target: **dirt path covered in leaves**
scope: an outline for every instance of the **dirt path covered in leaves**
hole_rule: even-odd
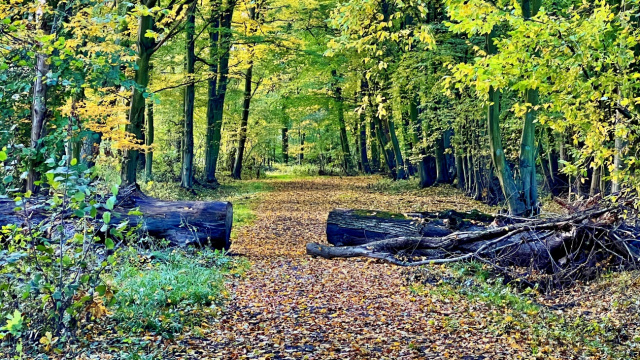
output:
[[[484,329],[481,309],[470,303],[435,302],[416,299],[407,287],[400,268],[367,260],[332,261],[309,258],[305,253],[305,244],[310,241],[325,242],[325,223],[328,212],[335,207],[372,208],[393,211],[456,209],[465,210],[474,205],[453,191],[441,188],[436,192],[419,196],[381,194],[367,189],[374,180],[365,178],[316,178],[291,181],[270,181],[273,191],[261,197],[255,209],[257,216],[253,224],[240,229],[232,248],[234,253],[246,256],[252,264],[245,278],[236,280],[231,289],[233,296],[220,322],[210,326],[204,346],[187,350],[190,356],[227,359],[401,359],[446,358],[483,359],[512,358],[512,339],[491,337]],[[454,332],[446,325],[451,317],[467,319],[459,322]]]

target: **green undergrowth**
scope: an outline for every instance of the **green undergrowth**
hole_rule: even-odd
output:
[[[228,256],[221,252],[207,249],[176,249],[157,251],[142,255],[133,252],[124,257],[121,265],[108,282],[115,291],[113,298],[113,318],[121,329],[129,333],[138,333],[150,331],[168,337],[199,324],[207,317],[217,316],[229,295],[224,286],[229,277],[242,275],[248,266],[245,260]]]
[[[553,305],[554,294],[544,296],[535,289],[520,290],[511,284],[504,284],[503,279],[492,274],[485,265],[477,262],[468,262],[442,266],[428,266],[408,271],[409,290],[415,295],[453,303],[464,301],[481,304],[489,309],[481,316],[486,318],[487,328],[496,335],[522,338],[521,346],[530,348],[531,356],[535,358],[548,358],[554,351],[571,358],[581,359],[594,358],[629,359],[640,357],[640,329],[638,325],[640,305],[640,296],[638,292],[638,273],[625,272],[608,274],[593,284],[574,289],[575,296],[569,296],[561,299],[569,304]],[[446,322],[451,331],[456,331],[456,323],[461,319],[447,318]]]

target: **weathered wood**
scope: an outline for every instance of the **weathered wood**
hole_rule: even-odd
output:
[[[330,244],[337,246],[346,246],[366,244],[374,241],[398,237],[440,237],[448,235],[457,230],[470,230],[483,229],[466,220],[475,220],[489,223],[493,218],[488,215],[477,212],[463,213],[455,211],[448,211],[440,213],[416,213],[398,214],[381,211],[363,210],[335,209],[329,213],[327,224],[327,239]]]
[[[350,210],[339,209],[330,212],[327,230],[328,241],[336,246],[309,243],[306,250],[309,255],[327,258],[371,257],[402,266],[419,265],[431,263],[445,263],[475,259],[506,265],[526,266],[536,270],[555,271],[563,266],[563,261],[575,257],[576,251],[592,250],[596,244],[588,239],[600,238],[608,233],[607,227],[615,228],[615,207],[610,208],[592,209],[553,219],[540,219],[528,220],[498,216],[489,224],[491,216],[479,213],[462,213],[451,211],[434,214],[392,214],[378,211]],[[623,244],[626,256],[633,256],[635,246],[630,240]],[[430,231],[447,233],[433,236],[424,235]]]
[[[112,212],[114,221],[121,221],[128,220],[133,227],[141,223],[141,231],[155,238],[168,240],[172,246],[182,246],[195,245],[202,246],[209,245],[215,248],[228,250],[231,244],[230,237],[232,226],[233,213],[232,204],[227,202],[179,201],[165,201],[149,197],[137,191],[120,199]],[[47,219],[50,215],[42,208],[28,207],[28,212],[15,212],[15,202],[8,200],[0,200],[0,226],[11,224],[24,224],[29,217],[31,224],[37,224]],[[143,216],[129,215],[130,211],[137,208]]]
[[[168,240],[173,245],[179,246],[198,245],[209,245],[215,248],[228,250],[230,246],[230,236],[232,227],[233,213],[232,204],[228,202],[180,201],[166,201],[144,196],[137,195],[132,197],[129,205],[116,208],[116,213],[122,217],[127,218],[132,225],[142,224],[142,230],[155,238]],[[139,208],[143,215],[142,217],[126,215],[132,208]]]

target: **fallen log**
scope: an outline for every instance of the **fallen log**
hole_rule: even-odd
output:
[[[448,235],[457,230],[472,230],[483,228],[476,226],[475,222],[491,222],[493,217],[476,211],[463,213],[451,210],[439,213],[415,213],[399,214],[382,211],[364,210],[336,209],[329,213],[326,230],[327,240],[330,244],[337,246],[347,246],[364,244],[374,241],[396,237],[440,237]]]
[[[156,199],[145,195],[135,188],[122,189],[117,201],[116,205],[111,212],[114,222],[128,221],[131,226],[140,226],[140,231],[157,239],[165,239],[173,246],[187,246],[191,245],[204,246],[228,250],[231,244],[230,237],[232,227],[233,213],[232,204],[228,202],[180,201],[168,201]],[[25,224],[28,218],[32,226],[48,219],[50,215],[43,207],[33,206],[28,206],[26,211],[15,212],[16,205],[14,201],[2,199],[0,203],[0,226],[11,224]],[[138,210],[142,215],[130,214],[131,210]],[[103,209],[99,211],[99,219],[100,213],[106,211]]]
[[[549,273],[565,272],[570,273],[569,269],[596,263],[608,255],[615,254],[616,261],[635,266],[638,261],[638,232],[629,231],[629,226],[620,226],[626,217],[620,215],[623,207],[612,206],[603,208],[593,208],[557,218],[528,220],[518,219],[509,224],[504,224],[505,218],[497,217],[490,223],[490,218],[476,214],[448,213],[414,215],[392,214],[376,211],[338,209],[330,213],[327,228],[327,241],[335,246],[313,243],[307,244],[306,250],[309,255],[330,259],[337,258],[366,257],[378,259],[401,266],[447,263],[475,259],[505,266],[524,266]],[[451,224],[454,214],[457,218],[455,226]]]

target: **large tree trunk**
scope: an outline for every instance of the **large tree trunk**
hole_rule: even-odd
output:
[[[117,204],[112,212],[113,218],[117,221],[128,220],[130,225],[134,227],[141,223],[141,232],[152,236],[158,239],[166,239],[174,246],[198,245],[197,246],[209,245],[215,248],[228,250],[231,244],[230,239],[233,217],[232,203],[226,202],[176,201],[165,201],[149,197],[136,190],[133,185],[120,191],[126,196],[119,196]],[[47,212],[41,208],[27,208],[27,213],[14,211],[15,202],[8,200],[0,200],[0,225],[17,224],[24,224],[26,220],[25,215],[29,214],[29,221],[34,225],[47,220],[49,216]],[[132,209],[139,209],[143,216],[129,215]]]
[[[247,131],[251,100],[252,96],[252,87],[253,65],[251,62],[245,76],[245,83],[244,98],[242,118],[239,131],[239,142],[232,174],[232,178],[239,180],[241,179],[243,160],[247,137]]]
[[[496,169],[496,173],[501,185],[510,213],[514,215],[520,215],[524,214],[526,210],[515,182],[510,168],[505,157],[500,126],[500,101],[501,93],[490,86],[489,95],[489,100],[491,103],[488,107],[487,123],[488,127],[488,134],[491,152],[492,161]],[[487,35],[487,44],[488,54],[496,54],[496,48],[493,42],[493,32]]]
[[[140,16],[138,27],[137,40],[137,58],[135,74],[135,79],[137,86],[134,86],[132,95],[130,101],[130,107],[128,117],[129,122],[126,127],[126,131],[134,136],[135,139],[141,143],[144,142],[143,132],[145,104],[144,89],[148,86],[149,82],[150,59],[153,53],[153,48],[156,40],[146,34],[154,28],[154,19],[153,15]],[[122,187],[137,183],[137,169],[138,163],[139,151],[137,148],[127,150],[123,159],[121,174],[122,182]]]
[[[187,34],[186,45],[186,65],[187,75],[191,82],[185,87],[184,114],[183,151],[182,160],[182,175],[181,186],[188,189],[193,188],[194,178],[194,171],[193,167],[194,159],[194,113],[195,91],[195,85],[192,81],[192,77],[195,72],[195,43],[194,39],[195,31],[195,21],[196,1],[188,9],[186,29]]]
[[[520,175],[522,183],[522,196],[524,204],[525,212],[532,215],[537,214],[538,210],[536,171],[535,120],[537,116],[537,112],[534,108],[539,102],[537,89],[526,89],[526,101],[531,107],[525,115],[524,124],[522,132],[519,163],[520,169]],[[541,0],[521,0],[521,6],[524,18],[529,19],[537,15],[541,4]]]
[[[223,111],[228,81],[230,52],[232,39],[231,26],[231,22],[235,5],[235,1],[230,1],[225,6],[220,16],[219,27],[213,35],[210,32],[210,44],[212,47],[211,51],[216,50],[216,54],[210,53],[210,61],[217,61],[216,72],[218,78],[209,82],[209,97],[207,113],[207,121],[208,125],[206,138],[205,163],[205,178],[206,182],[214,184],[218,183],[216,176],[217,166],[219,156],[223,116]],[[213,100],[210,96],[214,93]],[[217,40],[216,44],[212,43]]]
[[[207,126],[205,138],[205,182],[212,184],[217,184],[216,172],[217,162],[217,158],[219,153],[221,134],[222,118],[216,116],[217,104],[219,100],[217,96],[218,88],[218,79],[220,71],[220,56],[219,52],[221,47],[219,43],[220,31],[220,18],[219,9],[212,6],[211,13],[211,23],[208,30],[209,34],[209,70],[212,74],[216,74],[209,79],[208,83],[207,122]]]

